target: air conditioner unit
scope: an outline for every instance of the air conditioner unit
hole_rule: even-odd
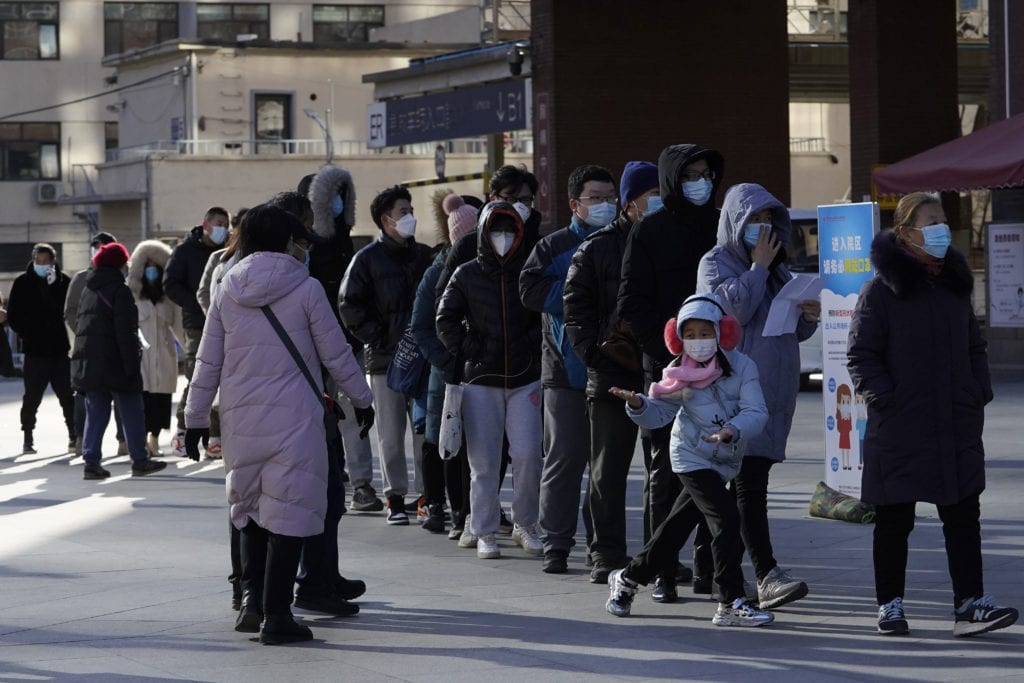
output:
[[[62,193],[62,187],[61,182],[51,181],[39,182],[36,186],[36,199],[38,204],[55,204]]]

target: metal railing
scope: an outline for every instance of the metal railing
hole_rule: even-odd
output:
[[[480,0],[481,13],[483,22],[482,33],[485,40],[496,42],[525,39],[529,37],[531,23],[530,0]]]
[[[800,137],[789,139],[789,147],[791,153],[799,152],[806,153],[825,153],[828,151],[826,145],[826,139],[822,137]]]
[[[788,31],[790,40],[814,42],[845,42],[847,38],[847,12],[848,0],[789,0],[787,6],[787,17]],[[988,1],[978,0],[974,9],[958,9],[956,30],[958,42],[988,42],[989,20]]]

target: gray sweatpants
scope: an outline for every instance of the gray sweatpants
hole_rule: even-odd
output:
[[[350,489],[354,489],[372,484],[373,472],[371,441],[369,437],[361,439],[359,435],[360,428],[356,422],[354,408],[350,400],[344,394],[338,393],[336,399],[346,416],[339,424],[345,451],[345,463],[350,482]],[[364,368],[363,352],[361,350],[355,357],[361,368]]]
[[[540,487],[540,525],[545,530],[544,545],[545,552],[552,550],[569,551],[574,544],[581,504],[581,489],[583,476],[590,459],[590,425],[584,390],[547,387],[543,391],[544,428],[543,432],[544,464]],[[589,543],[590,533],[589,510],[584,505],[584,518]]]
[[[462,404],[462,419],[471,474],[470,499],[471,510],[470,531],[477,536],[496,533],[499,523],[499,477],[502,455],[503,435],[507,433],[513,478],[513,497],[512,510],[515,523],[526,527],[538,521],[538,502],[541,468],[541,389],[539,381],[514,389],[469,385],[465,385]]]
[[[376,411],[375,422],[377,433],[379,458],[385,498],[392,495],[405,497],[409,494],[408,463],[405,447],[406,425],[411,425],[412,411],[412,402],[399,392],[395,392],[387,386],[386,374],[374,374],[369,376]],[[413,439],[414,483],[416,492],[423,493],[421,470],[423,434],[414,434]]]

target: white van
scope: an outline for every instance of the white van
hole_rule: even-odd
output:
[[[793,229],[789,243],[786,247],[787,255],[787,267],[794,273],[808,273],[817,275],[819,271],[818,222],[816,209],[804,209],[790,208],[789,212]],[[821,373],[823,368],[822,337],[820,326],[810,338],[800,343],[801,387],[805,388],[809,386],[811,375]]]

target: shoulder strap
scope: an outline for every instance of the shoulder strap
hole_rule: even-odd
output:
[[[269,305],[264,305],[260,308],[291,355],[312,389],[319,402],[323,403],[323,396],[321,391],[317,386],[308,368],[291,339],[272,310]]]

